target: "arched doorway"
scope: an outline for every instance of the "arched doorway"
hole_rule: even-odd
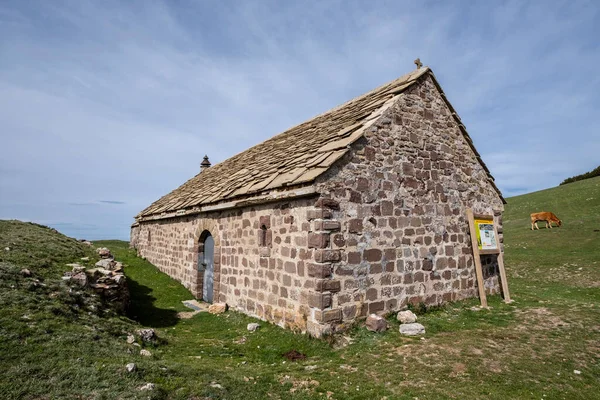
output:
[[[202,278],[202,298],[205,302],[212,303],[213,299],[214,273],[214,239],[209,231],[204,231],[200,238],[200,242],[198,260],[198,271]]]

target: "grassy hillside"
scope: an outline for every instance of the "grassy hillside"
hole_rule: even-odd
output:
[[[62,282],[62,273],[72,269],[64,264],[76,262],[90,267],[98,258],[92,248],[44,226],[16,221],[0,221],[0,366],[0,399],[60,399],[148,398],[148,394],[140,393],[136,388],[145,383],[143,371],[129,375],[125,370],[125,364],[141,359],[126,343],[126,335],[139,327],[136,323],[114,313],[93,292]],[[21,275],[22,268],[30,269],[32,275],[28,277]],[[81,257],[89,257],[89,261],[82,261]]]
[[[34,223],[26,223],[14,220],[10,221],[0,220],[0,262],[9,263],[30,269],[40,276],[56,276],[69,269],[64,264],[79,261],[83,257],[89,257],[93,260],[98,259],[92,247],[85,245],[74,239],[60,234],[54,229]]]
[[[79,301],[72,300],[73,293],[50,274],[64,270],[64,263],[88,253],[90,249],[44,228],[0,221],[0,252],[9,242],[22,253],[3,254],[0,269],[0,398],[64,398],[279,399],[593,399],[600,390],[600,231],[600,177],[544,191],[508,199],[504,221],[506,264],[513,304],[505,305],[497,295],[488,299],[492,309],[477,311],[471,308],[479,302],[475,299],[430,310],[418,317],[428,330],[424,338],[400,337],[396,320],[389,318],[391,329],[382,334],[370,333],[358,325],[344,336],[329,340],[315,340],[262,322],[259,331],[249,334],[245,325],[255,320],[232,311],[221,315],[201,313],[189,319],[178,319],[178,312],[187,311],[180,302],[192,298],[187,290],[129,249],[126,242],[110,241],[96,243],[110,248],[118,259],[124,262],[131,295],[130,319],[89,311],[89,295],[78,293]],[[164,344],[150,348],[152,357],[140,357],[138,348],[126,344],[124,336],[139,324],[156,329]],[[552,211],[565,222],[561,229],[530,231],[528,214],[537,211]],[[33,278],[23,278],[17,273],[22,264],[33,267],[48,286],[32,289]],[[43,247],[57,250],[53,257],[38,249],[35,238],[44,232],[49,235]],[[307,355],[305,360],[291,362],[283,356],[292,349]],[[154,391],[140,392],[137,388],[146,381],[158,385]],[[139,370],[133,374],[125,373],[124,364],[136,361]]]
[[[525,195],[509,198],[504,217],[506,252],[506,262],[513,267],[513,277],[522,277],[538,283],[567,282],[571,286],[582,289],[589,289],[590,296],[596,294],[600,272],[600,177],[597,177]],[[546,229],[544,223],[538,223],[540,230],[530,231],[530,212],[551,211],[561,219],[563,224],[561,228]],[[587,290],[577,291],[583,295]]]

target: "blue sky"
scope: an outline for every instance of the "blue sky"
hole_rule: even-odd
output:
[[[316,1],[312,2],[254,1],[76,1],[2,1],[0,7],[0,219],[14,218],[48,224],[71,236],[90,239],[109,238],[127,239],[134,214],[196,174],[205,152],[214,164],[303,121],[412,70],[416,56],[433,69],[506,197],[554,186],[567,177],[591,170],[600,164],[600,73],[600,4],[596,1]]]

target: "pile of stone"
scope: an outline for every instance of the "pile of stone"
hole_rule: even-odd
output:
[[[408,310],[406,311],[400,311],[397,315],[397,319],[401,324],[399,330],[401,334],[409,336],[415,336],[425,334],[425,329],[422,324],[416,323],[417,317],[412,311]]]
[[[425,334],[425,329],[422,324],[416,323],[417,317],[411,310],[397,312],[397,320],[401,323],[399,330],[402,335],[413,336]],[[365,325],[368,330],[374,332],[382,332],[388,329],[388,323],[382,316],[375,314],[370,314],[366,320]]]
[[[115,261],[107,248],[98,249],[99,256],[104,257],[95,264],[95,268],[88,269],[84,266],[77,264],[66,264],[73,268],[63,276],[63,280],[72,282],[81,287],[88,287],[93,289],[100,295],[104,302],[108,303],[114,309],[121,312],[125,311],[129,303],[129,294],[126,282],[126,278],[123,272],[123,267],[122,263]]]
[[[105,247],[101,248],[98,248],[97,251],[98,255],[103,259],[112,259],[114,258],[111,253],[109,249]]]

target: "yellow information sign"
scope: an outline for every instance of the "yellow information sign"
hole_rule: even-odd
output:
[[[498,249],[497,239],[495,233],[493,219],[488,220],[486,219],[474,219],[478,248],[481,250],[494,250]]]

